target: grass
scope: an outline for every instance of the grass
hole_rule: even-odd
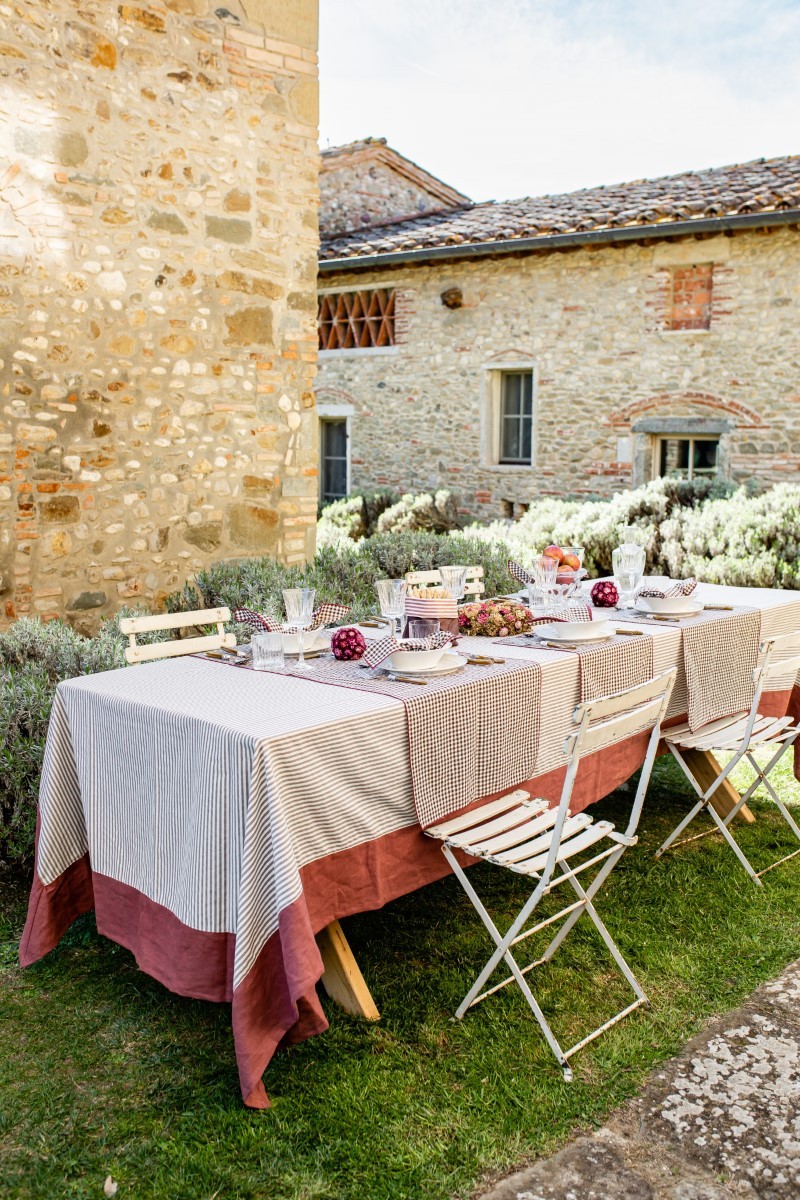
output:
[[[482,928],[453,878],[346,923],[346,930],[384,1016],[376,1026],[350,1018],[326,1000],[331,1026],[327,1033],[275,1058],[265,1079],[274,1108],[255,1114],[240,1105],[227,1007],[177,998],[136,970],[130,954],[97,936],[90,918],[78,921],[56,951],[24,973],[16,966],[16,946],[24,915],[26,881],[0,876],[0,1192],[4,1198],[100,1198],[107,1174],[119,1182],[118,1200],[434,1200],[467,1196],[495,1175],[553,1149],[579,1127],[590,1127],[636,1090],[651,1067],[678,1050],[709,1016],[729,1009],[800,954],[797,902],[800,859],[771,873],[763,890],[756,890],[715,835],[655,862],[651,854],[684,810],[690,794],[675,766],[662,759],[656,768],[637,847],[624,857],[599,907],[654,1003],[616,1027],[574,1060],[576,1081],[566,1087],[519,993],[508,988],[457,1023],[449,1020],[474,971],[489,956]],[[558,1033],[573,1041],[628,1000],[588,924],[572,935],[539,980],[538,994]],[[790,844],[771,808],[755,804],[758,824],[740,828],[742,844],[757,864],[764,865]],[[493,868],[474,868],[494,910],[509,920],[526,892],[523,882]],[[623,823],[633,792],[621,790],[597,807]]]

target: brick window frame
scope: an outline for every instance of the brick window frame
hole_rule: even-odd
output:
[[[318,315],[318,335],[320,351],[353,350],[387,348],[396,345],[395,328],[395,310],[396,288],[371,288],[365,289],[323,293],[319,296]]]
[[[667,300],[667,308],[665,326],[668,331],[685,331],[710,330],[713,298],[713,281],[714,267],[712,263],[677,265],[671,268]]]

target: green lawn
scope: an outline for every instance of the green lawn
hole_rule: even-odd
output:
[[[800,859],[769,874],[763,891],[752,886],[716,835],[655,862],[651,854],[684,809],[690,792],[676,768],[663,758],[657,766],[637,847],[623,859],[599,907],[652,998],[653,1009],[635,1014],[574,1059],[575,1083],[566,1086],[518,992],[507,989],[457,1023],[449,1020],[475,969],[489,956],[483,929],[454,880],[448,879],[376,912],[346,921],[346,930],[384,1016],[377,1026],[354,1020],[325,1000],[332,1026],[326,1034],[276,1058],[265,1079],[274,1107],[265,1113],[248,1112],[240,1104],[227,1007],[180,999],[137,971],[129,954],[97,936],[90,918],[79,921],[53,955],[22,973],[16,965],[16,946],[24,915],[25,883],[0,875],[0,1195],[12,1198],[101,1197],[107,1174],[119,1182],[118,1200],[251,1200],[435,1200],[466,1196],[492,1176],[552,1149],[578,1128],[590,1126],[635,1090],[651,1067],[677,1050],[709,1016],[735,1006],[751,989],[800,955]],[[627,1001],[588,923],[573,935],[539,979],[539,995],[558,1032],[571,1042]],[[789,841],[769,809],[756,805],[758,824],[740,829],[743,843],[757,864],[765,865]],[[526,892],[523,881],[486,866],[474,869],[496,910],[510,917]],[[599,808],[621,824],[633,792],[618,792]]]

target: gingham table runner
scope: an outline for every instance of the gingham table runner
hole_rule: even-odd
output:
[[[761,631],[761,610],[736,606],[730,613],[710,609],[672,621],[657,620],[628,609],[623,619],[649,625],[672,626],[680,630],[685,670],[688,724],[693,732],[716,719],[747,710],[751,705],[754,693],[753,671],[756,664]]]
[[[577,644],[575,649],[560,651],[577,655],[580,669],[579,678],[581,703],[606,695],[640,685],[653,677],[653,638],[646,635],[640,637],[615,635],[605,641],[583,645]],[[496,643],[534,648],[543,644],[535,638],[521,636],[517,637],[494,639]]]
[[[515,786],[535,774],[540,728],[541,664],[518,659],[491,666],[467,665],[461,673],[428,677],[425,685],[390,680],[383,674],[375,674],[358,663],[323,657],[314,660],[314,671],[300,671],[290,663],[280,672],[314,682],[379,694],[402,700],[406,709],[413,798],[420,823],[425,828],[483,795]],[[251,668],[230,665],[227,669],[239,671]],[[213,665],[228,665],[215,660]]]

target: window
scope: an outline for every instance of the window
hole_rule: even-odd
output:
[[[395,342],[395,289],[374,289],[370,290],[323,294],[319,299],[318,322],[319,350],[359,349],[394,346]]]
[[[348,438],[347,423],[346,419],[322,420],[320,424],[320,456],[321,460],[320,481],[320,499],[325,503],[346,496],[348,491]]]
[[[657,441],[655,460],[655,476],[680,478],[690,480],[703,477],[715,477],[718,472],[719,437],[659,437]]]
[[[706,330],[710,328],[713,284],[713,264],[686,266],[672,268],[671,289],[666,324],[668,330]]]
[[[529,371],[516,372],[504,372],[501,377],[500,414],[500,464],[528,465],[532,460],[533,395],[533,373]]]

